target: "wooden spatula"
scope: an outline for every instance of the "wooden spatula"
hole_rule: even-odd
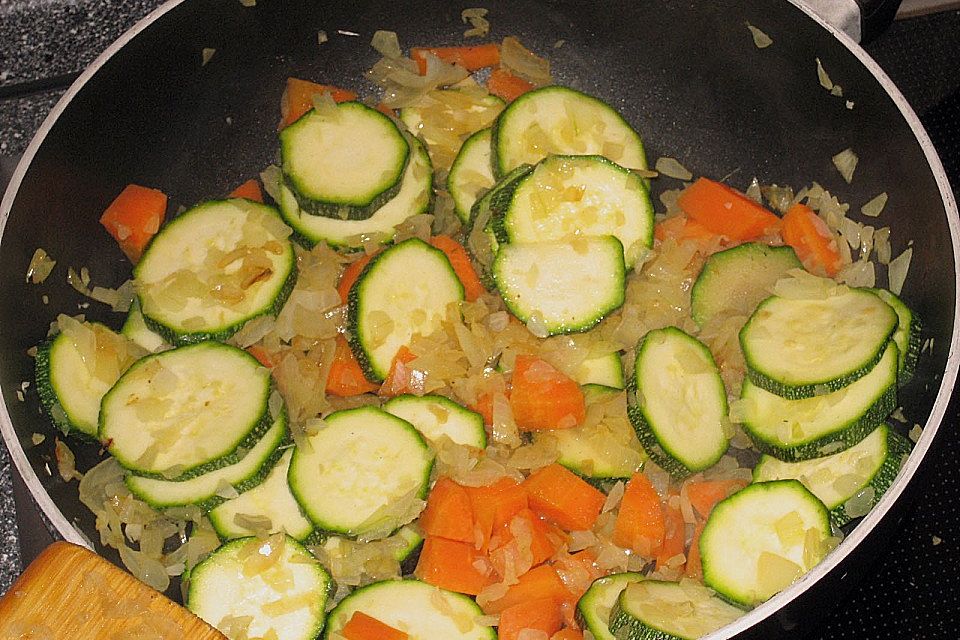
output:
[[[187,610],[89,550],[66,542],[56,542],[45,550],[29,566],[0,601],[0,637],[30,640],[118,640],[123,639],[154,640],[227,640],[223,635]]]

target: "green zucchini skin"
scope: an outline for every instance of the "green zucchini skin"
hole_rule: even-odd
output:
[[[596,640],[617,640],[609,628],[610,618],[609,614],[615,605],[620,594],[629,584],[647,579],[642,573],[629,572],[608,575],[595,580],[577,603],[575,618],[582,628],[588,629],[593,635]],[[606,616],[602,615],[604,610],[608,612]]]
[[[680,479],[710,467],[720,459],[728,448],[728,439],[721,433],[722,445],[718,446],[707,459],[698,464],[689,464],[682,459],[690,457],[670,448],[657,433],[662,427],[654,425],[642,399],[646,393],[640,378],[641,363],[647,356],[648,351],[654,348],[656,342],[670,341],[691,347],[700,355],[703,365],[712,371],[712,384],[716,404],[715,411],[720,421],[728,415],[728,409],[725,389],[714,359],[708,348],[698,340],[676,327],[668,327],[648,332],[639,342],[634,369],[628,380],[627,411],[642,446],[651,459],[675,478]],[[722,424],[718,423],[718,427],[722,429]]]
[[[742,609],[728,603],[705,587],[658,580],[642,580],[628,585],[619,594],[610,612],[609,635],[602,637],[614,640],[697,640],[704,635],[711,633],[734,621],[744,613]],[[630,601],[642,590],[654,601],[645,604],[655,612],[638,610],[635,603]],[[659,615],[662,620],[642,619],[645,614],[655,617]],[[672,616],[662,612],[662,607],[675,607],[669,610]],[[694,618],[694,628],[690,628],[691,622],[684,618]],[[687,591],[695,591],[696,597]],[[652,589],[655,595],[649,595]]]
[[[35,382],[41,403],[56,428],[66,435],[76,435],[79,439],[97,443],[96,431],[89,433],[71,423],[59,400],[51,382],[50,359],[50,352],[56,337],[45,341],[38,346],[35,361]]]
[[[466,180],[462,179],[461,172],[472,170],[478,163],[485,163],[477,173],[487,181],[486,188],[492,188],[496,182],[489,162],[491,129],[487,128],[476,132],[464,141],[450,169],[446,183],[447,190],[451,195],[454,202],[455,212],[463,224],[469,223],[472,207],[480,199],[473,194],[466,191],[464,184]]]
[[[917,313],[908,307],[899,297],[884,289],[874,289],[873,291],[883,300],[893,308],[898,317],[898,326],[892,338],[900,350],[898,384],[903,387],[913,378],[922,348],[923,340],[922,336],[923,326],[922,320]]]
[[[816,308],[817,304],[824,305],[820,300],[788,299],[774,295],[761,302],[739,333],[739,339],[747,366],[746,377],[751,383],[774,394],[790,399],[807,398],[843,388],[869,373],[882,357],[885,349],[897,326],[897,316],[894,310],[880,299],[872,290],[851,288],[841,296],[827,297],[836,306],[828,309]],[[774,322],[770,318],[780,314],[779,321],[789,317],[785,310],[797,313],[794,309],[807,305],[814,305],[806,313],[838,314],[836,303],[841,298],[846,298],[844,304],[848,307],[860,299],[861,303],[883,316],[874,318],[876,326],[865,327],[861,317],[852,318],[847,325],[836,329],[851,332],[870,340],[861,351],[867,351],[861,359],[842,371],[823,371],[811,380],[812,373],[796,373],[795,368],[801,366],[795,359],[785,361],[794,370],[773,374],[769,369],[773,364],[769,355],[763,355],[765,337],[761,337],[764,330],[787,332],[783,327],[767,327]],[[802,334],[798,339],[809,342],[811,336]],[[784,367],[784,359],[780,357],[775,366]],[[786,337],[775,346],[788,344]],[[839,369],[835,362],[829,362],[834,369]],[[840,357],[847,356],[846,352],[840,351]]]
[[[247,315],[226,324],[201,330],[192,330],[176,326],[152,315],[145,304],[145,295],[143,291],[138,292],[137,303],[143,316],[144,322],[149,330],[159,335],[162,340],[172,345],[179,346],[210,341],[225,341],[238,331],[244,324],[255,318],[266,315],[277,316],[291,293],[297,281],[296,255],[289,241],[282,242],[285,259],[281,266],[286,275],[268,303],[255,310]],[[153,239],[134,269],[134,276],[139,281],[143,282],[143,273],[154,254],[161,251],[164,241],[164,235],[168,230],[186,224],[190,224],[191,218],[203,215],[213,209],[229,203],[239,203],[242,207],[263,211],[280,218],[280,214],[273,207],[242,199],[208,201],[186,211],[167,223]]]
[[[194,345],[188,345],[142,358],[131,366],[104,397],[101,403],[98,434],[98,439],[106,444],[107,449],[120,465],[142,477],[163,480],[187,480],[208,472],[236,463],[256,444],[273,424],[274,420],[268,408],[268,401],[272,388],[269,378],[265,378],[260,411],[250,422],[246,432],[229,450],[212,459],[181,470],[175,477],[168,477],[163,473],[138,468],[135,461],[125,459],[116,449],[116,444],[108,429],[107,420],[113,398],[125,392],[124,384],[127,378],[132,378],[158,358],[178,357],[187,351],[194,350],[224,349],[233,352],[235,356],[249,360],[251,364],[262,367],[253,356],[241,349],[216,342],[207,342]]]
[[[858,416],[845,423],[837,425],[830,431],[802,442],[786,443],[776,438],[763,433],[748,418],[744,424],[744,430],[755,446],[760,452],[787,462],[797,462],[822,457],[825,449],[834,451],[846,449],[857,444],[873,431],[897,406],[897,386],[895,382],[895,373],[890,370],[890,383],[881,389],[868,408]],[[750,392],[750,383],[745,383],[740,397],[747,397]],[[891,342],[886,347],[890,350],[896,350],[896,345]],[[808,402],[808,398],[787,402]],[[894,353],[892,366],[896,366],[896,353]],[[875,367],[871,373],[883,373]],[[877,366],[884,366],[882,357]],[[842,389],[833,393],[843,393]]]
[[[380,141],[404,146],[400,161],[392,170],[390,178],[371,192],[362,196],[342,200],[332,197],[319,199],[319,194],[308,194],[309,186],[300,179],[289,165],[301,129],[324,122],[324,118],[311,109],[293,123],[283,129],[280,134],[280,152],[284,183],[294,195],[301,210],[309,214],[343,220],[367,220],[382,206],[399,192],[405,170],[413,151],[399,127],[388,117],[374,109],[356,101],[338,103],[337,110],[343,112],[357,112],[353,115],[373,120],[382,129]]]

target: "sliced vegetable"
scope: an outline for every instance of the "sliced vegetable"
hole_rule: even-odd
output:
[[[379,386],[367,380],[359,363],[356,359],[346,339],[338,335],[335,342],[335,351],[326,382],[326,393],[341,397],[349,397],[365,393],[378,391]]]
[[[410,51],[410,56],[417,64],[421,75],[425,75],[427,68],[427,58],[425,54],[430,54],[446,62],[459,65],[468,71],[475,71],[487,67],[498,65],[500,61],[500,45],[493,43],[480,45],[453,47],[413,47]]]
[[[429,537],[439,537],[472,544],[476,541],[475,524],[469,493],[463,487],[447,477],[439,477],[431,490],[426,505],[418,520],[419,528]]]
[[[519,603],[501,612],[498,627],[498,640],[522,640],[521,633],[525,630],[534,630],[542,632],[548,636],[560,630],[563,624],[563,620],[559,604],[552,598],[540,598]]]
[[[606,498],[604,494],[559,464],[554,463],[533,472],[522,484],[529,496],[529,503],[531,509],[568,531],[592,529]]]
[[[167,204],[167,196],[158,190],[134,184],[130,184],[114,199],[101,216],[100,222],[119,244],[124,253],[133,263],[137,263],[147,244],[158,231],[164,220]]]
[[[432,394],[421,396],[406,394],[392,398],[382,406],[384,410],[409,422],[430,442],[434,443],[443,436],[458,444],[469,446],[480,450],[485,449],[487,440],[482,416],[443,396]]]
[[[584,395],[577,383],[540,358],[524,354],[516,356],[512,378],[512,389],[510,395],[510,404],[516,424],[521,430],[546,430],[572,428],[583,423],[586,413]]]
[[[666,525],[660,498],[646,474],[637,472],[626,485],[621,501],[612,540],[619,546],[633,550],[645,558],[654,558],[659,552],[663,544],[666,531]]]
[[[748,482],[744,480],[734,479],[727,480],[703,480],[692,482],[688,482],[685,486],[686,495],[697,514],[704,519],[708,517],[714,506],[719,502],[746,486]]]
[[[898,383],[901,387],[912,379],[923,344],[922,333],[923,325],[919,316],[904,303],[899,297],[884,289],[873,289],[876,294],[896,311],[898,318],[898,326],[892,338],[899,350]]]
[[[504,596],[483,605],[483,610],[489,614],[500,613],[510,608],[531,600],[552,599],[558,606],[561,601],[572,600],[572,594],[568,591],[556,570],[547,563],[533,568],[520,576],[518,582],[510,586]]]
[[[291,77],[287,80],[280,107],[282,118],[279,128],[283,128],[293,123],[310,110],[314,108],[314,102],[315,96],[321,96],[327,92],[336,103],[356,100],[358,96],[354,92],[329,85],[320,84],[296,78]]]
[[[508,102],[512,102],[521,96],[533,90],[535,86],[526,80],[517,76],[502,68],[497,68],[491,72],[487,82],[487,87],[491,94],[498,96]]]
[[[610,613],[621,593],[628,585],[646,579],[642,573],[615,573],[595,580],[587,591],[579,600],[577,604],[577,619],[582,627],[591,632],[595,640],[616,640],[614,636],[609,629]]]
[[[487,571],[482,571],[477,565],[483,566],[486,559],[483,553],[476,548],[472,542],[462,542],[440,537],[428,536],[423,543],[415,573],[417,577],[427,583],[451,591],[471,595],[477,595],[486,587],[495,582],[496,578],[490,566],[486,563]]]
[[[630,640],[696,640],[734,621],[744,614],[742,610],[727,603],[703,586],[689,581],[677,583],[654,580],[645,580],[628,585],[619,596],[610,615],[610,630],[614,637]]]
[[[407,640],[410,636],[404,632],[385,624],[361,611],[355,611],[341,631],[341,635],[348,640]]]
[[[483,192],[493,187],[496,181],[493,175],[491,164],[491,131],[489,127],[472,134],[462,145],[450,169],[447,180],[447,189],[453,199],[456,212],[462,223],[468,222],[472,208]]]
[[[713,233],[734,241],[745,241],[757,239],[774,232],[780,228],[780,219],[754,200],[723,184],[701,177],[681,193],[677,201],[680,208],[692,219]]]
[[[242,198],[261,203],[264,202],[262,193],[259,182],[256,178],[251,178],[237,187],[227,195],[228,198]]]
[[[838,239],[809,206],[797,202],[788,209],[782,220],[782,231],[784,242],[792,248],[808,270],[818,275],[835,276],[843,266],[843,259],[838,246]]]
[[[485,290],[464,247],[450,236],[440,235],[431,237],[429,241],[430,245],[444,252],[451,264],[464,289],[464,299],[469,302],[475,301]]]

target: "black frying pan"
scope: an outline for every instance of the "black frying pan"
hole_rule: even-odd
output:
[[[938,159],[916,118],[898,91],[860,49],[785,1],[544,2],[483,2],[490,10],[491,40],[511,35],[551,59],[557,81],[600,96],[621,110],[644,136],[651,161],[662,154],[676,157],[692,170],[744,189],[755,175],[763,182],[800,186],[816,180],[857,208],[882,190],[891,198],[880,222],[891,226],[895,255],[913,240],[914,258],[903,297],[923,318],[935,348],[924,355],[917,375],[901,396],[904,413],[927,428],[899,481],[837,551],[801,581],[720,634],[764,637],[784,633],[836,600],[841,577],[856,570],[896,523],[907,482],[913,477],[941,422],[957,372],[957,210]],[[88,266],[94,282],[114,287],[129,277],[130,265],[96,221],[105,206],[129,181],[154,186],[172,195],[171,211],[229,191],[275,159],[278,104],[285,78],[291,75],[364,90],[363,73],[378,56],[367,46],[374,29],[395,29],[404,45],[462,43],[461,6],[440,1],[400,3],[261,0],[250,9],[233,0],[190,0],[165,5],[113,46],[68,92],[27,152],[0,207],[1,241],[0,382],[5,403],[0,425],[18,469],[57,534],[79,542],[74,525],[96,540],[92,517],[79,503],[75,488],[48,474],[53,440],[34,448],[30,434],[51,431],[31,388],[21,403],[15,393],[34,373],[26,350],[40,341],[58,312],[76,313],[84,300],[64,283],[66,266]],[[60,264],[43,286],[25,285],[23,275],[35,248],[44,247]],[[831,164],[830,156],[849,146],[861,156],[854,183],[847,186]],[[832,96],[818,85],[815,60],[818,56],[846,98]],[[754,46],[745,21],[762,28],[775,42],[763,51]],[[84,314],[117,327],[123,318],[94,303]],[[74,447],[82,470],[99,460],[97,447]],[[217,50],[208,64],[200,65],[204,47]],[[320,29],[331,39],[318,45]],[[655,191],[672,185],[661,179]]]

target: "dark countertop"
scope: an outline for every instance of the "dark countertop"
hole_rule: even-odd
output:
[[[850,638],[892,639],[908,638],[917,639],[956,638],[960,612],[960,418],[956,398],[924,466],[929,470],[923,488],[896,535],[852,596],[834,610],[810,637],[834,640]],[[128,27],[161,3],[157,0],[0,0],[0,175],[5,184],[13,163],[66,87],[82,69]],[[921,118],[941,156],[956,193],[960,180],[960,11],[903,19],[867,49],[896,83]],[[0,593],[4,592],[21,569],[8,453],[0,446]]]

